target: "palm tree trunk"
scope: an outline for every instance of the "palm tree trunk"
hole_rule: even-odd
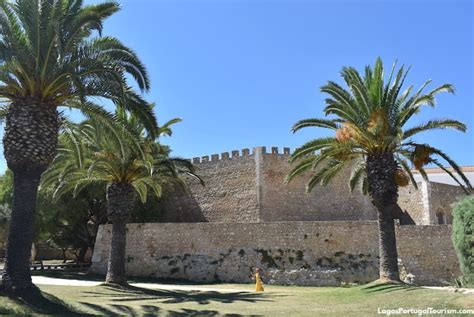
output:
[[[398,256],[396,244],[396,238],[394,220],[390,211],[391,208],[387,208],[384,212],[379,210],[378,215],[379,243],[379,248],[380,266],[379,271],[380,279],[384,281],[400,281],[398,266]]]
[[[111,240],[106,282],[107,283],[122,285],[126,285],[127,283],[126,279],[125,264],[126,240],[126,228],[127,220],[118,220],[113,223],[112,232],[112,240]]]
[[[366,163],[366,169],[368,180],[368,191],[372,199],[372,202],[378,211],[379,247],[380,267],[379,276],[382,281],[392,281],[396,282],[400,281],[398,266],[398,259],[394,221],[394,209],[397,205],[398,195],[398,188],[395,182],[394,176],[397,169],[397,164],[392,153],[379,153],[368,155]]]
[[[40,178],[40,174],[26,171],[22,172],[18,171],[14,173],[14,191],[12,211],[9,230],[4,272],[2,277],[3,287],[6,292],[13,293],[17,290],[33,287],[30,270],[30,263],[31,249],[34,236],[34,226],[37,191]]]
[[[14,195],[7,248],[5,270],[3,277],[3,286],[5,291],[10,292],[20,289],[32,287],[31,276],[29,266],[31,251],[31,245],[33,240],[36,202],[38,186],[41,175],[47,168],[55,156],[58,138],[59,124],[58,114],[55,106],[31,97],[27,97],[13,101],[9,106],[7,114],[3,141],[5,158],[8,166],[14,173]]]
[[[107,211],[109,220],[112,222],[112,234],[110,248],[107,274],[105,283],[123,285],[127,285],[125,265],[126,259],[126,225],[130,217],[130,215],[134,207],[136,195],[134,188],[130,184],[122,183],[111,183],[107,189]]]

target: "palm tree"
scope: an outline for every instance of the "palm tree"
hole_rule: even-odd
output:
[[[137,196],[145,203],[150,191],[158,198],[162,195],[163,187],[172,182],[186,186],[178,174],[185,173],[200,179],[194,172],[194,166],[187,160],[168,157],[168,152],[153,137],[144,134],[143,126],[139,124],[134,116],[126,117],[125,112],[119,109],[117,117],[125,125],[120,133],[109,129],[104,129],[102,124],[86,122],[67,130],[61,137],[61,144],[58,155],[50,168],[45,175],[42,186],[49,186],[56,184],[55,198],[67,192],[71,192],[75,195],[90,184],[102,184],[106,185],[107,215],[109,220],[113,225],[106,282],[110,284],[126,285],[125,262],[126,232],[126,225],[134,209]],[[170,125],[179,119],[174,119],[159,129],[158,134],[171,134]]]
[[[426,81],[416,92],[412,93],[413,86],[401,90],[409,70],[402,66],[395,72],[396,62],[393,66],[387,81],[385,83],[383,63],[378,58],[374,67],[367,66],[363,77],[353,67],[344,67],[341,73],[348,90],[331,80],[320,89],[329,96],[323,113],[334,117],[326,119],[307,119],[297,122],[291,130],[295,132],[307,127],[315,127],[335,130],[335,136],[314,139],[297,148],[289,159],[291,163],[297,162],[287,176],[287,182],[306,172],[310,172],[310,178],[307,184],[307,191],[311,191],[317,184],[326,185],[337,173],[351,165],[352,171],[349,182],[350,190],[360,186],[365,194],[369,194],[373,204],[378,211],[379,245],[380,257],[380,280],[385,281],[399,281],[399,277],[394,220],[397,212],[398,186],[404,186],[411,182],[415,188],[417,185],[410,168],[409,161],[419,170],[424,179],[428,178],[422,166],[433,164],[441,168],[466,190],[473,188],[457,164],[444,152],[430,145],[415,142],[412,138],[418,133],[434,129],[453,129],[465,132],[467,127],[462,123],[451,119],[434,120],[406,129],[405,126],[412,117],[420,112],[425,105],[435,107],[435,96],[441,92],[454,92],[454,87],[450,84],[444,84],[426,93],[422,93],[431,80]],[[456,176],[443,166],[441,158],[453,167],[458,176]]]
[[[126,74],[132,75],[141,90],[149,90],[149,81],[145,68],[134,52],[112,37],[101,37],[104,20],[119,10],[117,2],[105,2],[101,4],[84,6],[81,0],[18,0],[13,3],[6,0],[0,0],[0,100],[4,103],[0,107],[0,116],[6,119],[5,133],[3,140],[5,157],[8,167],[14,172],[14,195],[3,281],[5,291],[32,287],[29,265],[37,191],[41,174],[46,170],[55,156],[61,122],[58,107],[77,109],[88,117],[105,120],[111,119],[107,112],[90,102],[90,97],[104,98],[116,103],[124,98],[129,100],[126,104],[129,109],[143,120],[152,131],[157,128],[153,114],[140,97],[127,87]]]

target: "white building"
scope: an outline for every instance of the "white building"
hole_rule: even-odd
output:
[[[430,181],[433,182],[446,184],[453,185],[458,185],[446,172],[439,168],[426,168],[425,170],[427,174]],[[474,184],[474,166],[466,166],[460,167],[473,186]],[[421,182],[422,178],[418,171],[414,170],[414,176],[417,182]],[[447,169],[452,172],[459,179],[460,179],[457,173],[454,173],[453,168]]]

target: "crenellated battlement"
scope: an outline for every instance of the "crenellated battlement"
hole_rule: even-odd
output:
[[[258,150],[261,154],[266,154],[278,156],[290,156],[290,148],[285,146],[282,150],[277,147],[271,147],[267,153],[267,147],[264,146],[254,147],[251,152],[250,149],[246,148],[239,150],[233,150],[230,152],[224,152],[220,154],[213,154],[200,157],[194,157],[191,163],[196,164],[221,161],[226,160],[237,159],[245,157],[249,157],[254,156]]]

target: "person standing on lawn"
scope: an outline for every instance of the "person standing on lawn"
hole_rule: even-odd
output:
[[[257,267],[255,268],[255,272],[252,272],[252,278],[255,280],[256,284],[256,292],[263,292],[264,290],[263,282],[261,276],[263,274],[263,270],[261,268]]]

